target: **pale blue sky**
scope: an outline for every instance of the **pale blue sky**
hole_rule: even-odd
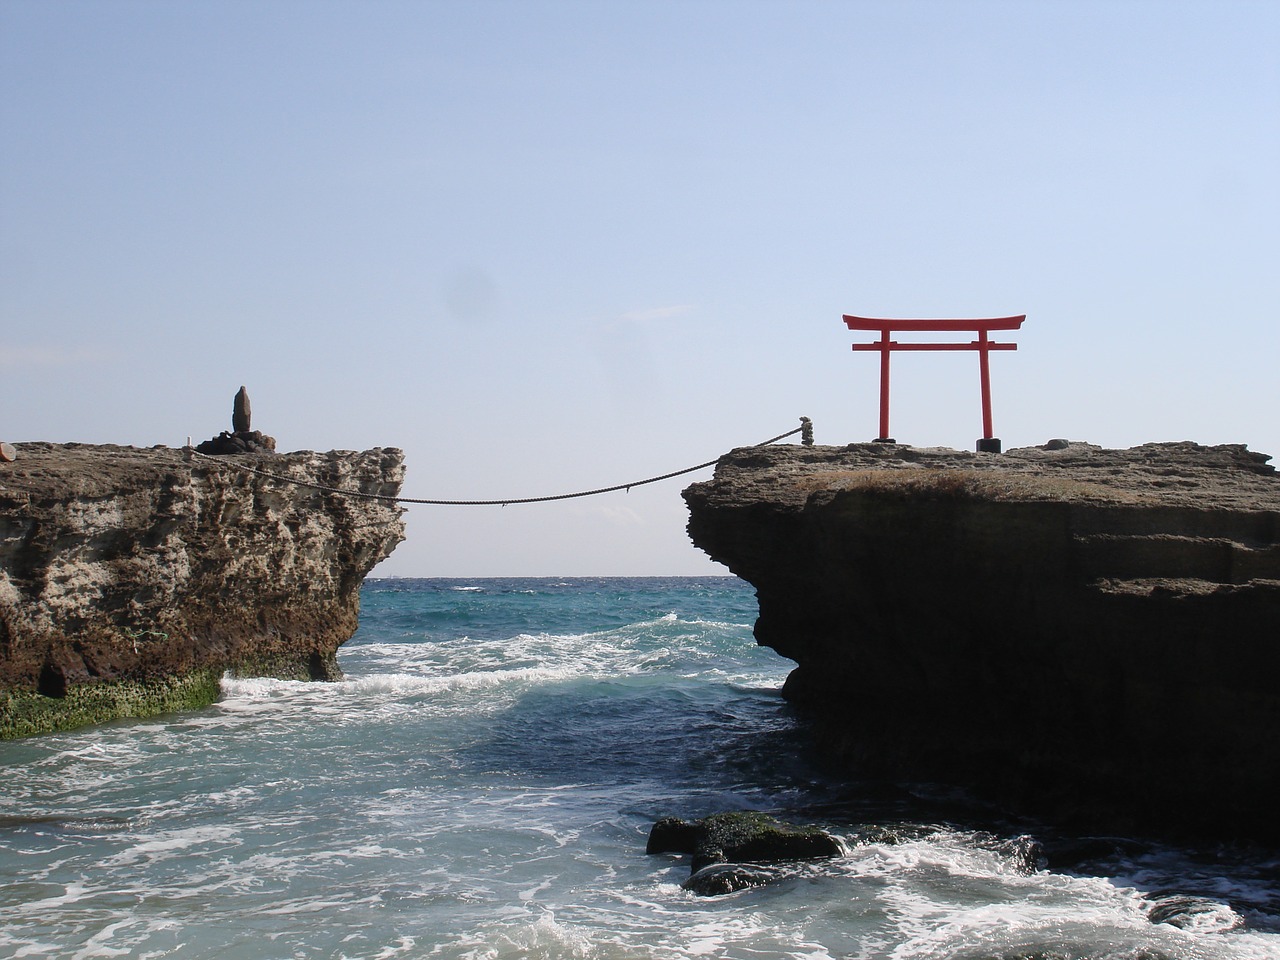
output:
[[[853,352],[841,316],[1028,316],[1015,352],[992,357],[995,429],[1007,448],[1064,436],[1118,447],[1154,440],[1238,441],[1279,457],[1280,4],[1269,2],[586,2],[77,2],[2,0],[0,33],[0,439],[179,445],[229,428],[232,394],[246,383],[258,426],[288,450],[401,446],[409,458],[408,497],[527,497],[625,482],[700,462],[813,419],[820,444],[872,439],[876,432],[877,359]],[[688,543],[680,488],[708,472],[629,492],[554,505],[495,508],[412,507],[408,539],[378,572],[385,575],[687,574],[724,572]],[[892,433],[902,442],[970,449],[981,431],[975,357],[954,353],[895,356]]]

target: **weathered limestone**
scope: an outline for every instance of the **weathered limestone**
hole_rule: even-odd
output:
[[[139,716],[213,701],[223,672],[305,679],[337,677],[336,650],[356,630],[360,585],[365,575],[403,539],[402,508],[392,502],[349,498],[240,471],[218,461],[184,457],[180,449],[26,443],[18,445],[21,457],[0,469],[0,737],[18,736],[125,716]],[[273,473],[316,484],[388,496],[398,494],[405,470],[398,449],[278,455],[265,462]]]
[[[1092,828],[1280,840],[1274,795],[1280,764],[1280,481],[1264,456],[1239,447],[1155,443],[1123,451],[1059,442],[997,456],[879,444],[824,447],[782,446],[737,450],[722,459],[712,480],[686,489],[693,542],[758,588],[757,640],[798,662],[783,692],[815,717],[815,734],[834,766],[851,775],[964,784],[1019,810],[1050,814]]]

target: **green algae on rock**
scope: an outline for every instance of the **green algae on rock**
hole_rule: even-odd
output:
[[[139,680],[124,678],[93,683],[71,684],[59,698],[34,691],[15,689],[0,690],[0,739],[9,739],[76,728],[123,718],[143,718],[184,710],[198,709],[216,701],[219,695],[221,670],[207,668],[180,675]]]

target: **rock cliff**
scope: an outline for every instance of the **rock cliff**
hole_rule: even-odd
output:
[[[964,785],[1017,811],[1051,815],[1080,827],[1280,842],[1275,796],[1280,770],[1280,482],[1265,456],[1234,445],[1152,444],[1121,451],[1058,441],[997,455],[875,444],[828,447],[783,446],[737,450],[721,459],[713,479],[685,490],[693,542],[758,589],[757,641],[798,662],[783,693],[812,716],[821,753],[849,776]]]
[[[223,672],[291,678],[337,678],[336,649],[356,631],[361,580],[403,539],[402,508],[389,501],[353,498],[238,470],[252,466],[308,484],[387,496],[397,496],[405,470],[399,449],[192,459],[175,449],[18,443],[15,462],[0,464],[0,736],[11,737],[212,702]]]

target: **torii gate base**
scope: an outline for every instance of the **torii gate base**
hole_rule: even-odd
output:
[[[879,435],[875,442],[895,443],[889,435],[889,388],[890,354],[895,351],[936,351],[973,350],[979,353],[983,435],[976,443],[977,452],[1001,453],[1001,440],[993,436],[990,393],[989,354],[990,350],[1017,350],[1017,344],[989,341],[988,334],[991,330],[1018,330],[1025,319],[1025,315],[1011,317],[967,320],[961,319],[875,319],[845,315],[843,319],[850,330],[880,331],[880,339],[872,343],[851,345],[854,351],[878,350],[881,356],[880,371],[880,410]],[[955,332],[977,332],[978,340],[967,343],[899,343],[888,338],[892,331]]]

